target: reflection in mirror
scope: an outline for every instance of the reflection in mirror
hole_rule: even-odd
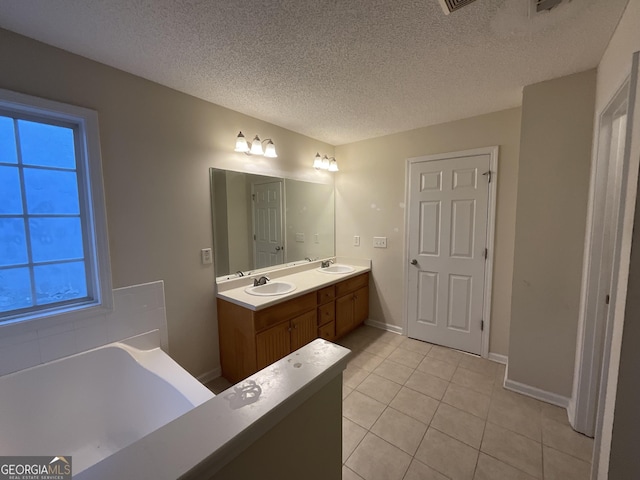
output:
[[[211,168],[210,172],[214,247],[216,275],[221,276],[250,271],[303,260],[329,257],[334,255],[334,187],[330,185]]]

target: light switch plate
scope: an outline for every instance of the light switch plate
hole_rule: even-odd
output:
[[[203,265],[212,264],[212,249],[210,248],[206,248],[201,250],[201,260]]]
[[[296,233],[295,240],[296,238],[296,242],[301,242],[302,244],[305,240],[305,234],[303,233]]]
[[[318,244],[319,242],[319,235],[320,234],[316,233],[314,235],[314,243]]]
[[[357,235],[353,237],[353,245],[356,246],[360,246],[360,236]]]
[[[387,237],[374,237],[373,240],[373,247],[376,248],[387,248]]]

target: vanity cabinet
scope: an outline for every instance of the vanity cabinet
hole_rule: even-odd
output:
[[[257,311],[251,310],[220,298],[217,299],[222,374],[227,380],[236,383],[319,337],[331,341],[336,340],[362,323],[368,316],[368,280],[369,276],[368,272]]]
[[[331,341],[336,340],[335,315],[335,285],[331,285],[331,286],[320,289],[317,294],[318,304],[317,314],[318,316],[318,337]]]
[[[369,298],[368,281],[368,276],[358,276],[337,285],[336,293],[335,310],[336,337],[340,337],[348,333],[366,320],[368,315],[368,302]]]
[[[316,311],[311,311],[296,317],[287,322],[283,322],[276,325],[256,334],[257,369],[259,370],[267,366],[312,341],[317,338],[316,331]]]

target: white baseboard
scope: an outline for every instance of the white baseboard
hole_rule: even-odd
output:
[[[396,334],[403,335],[403,328],[398,326],[391,325],[381,322],[369,319],[364,321],[365,325],[366,325],[381,329]]]
[[[488,359],[493,361],[499,363],[506,365],[508,364],[508,357],[505,355],[490,352],[488,356]]]
[[[570,398],[521,383],[507,378],[508,370],[505,375],[504,387],[509,390],[555,405],[566,409],[569,406]]]
[[[201,383],[206,384],[217,378],[221,376],[221,367],[217,367],[214,369],[209,371],[202,374],[195,378]]]
[[[567,413],[569,422],[572,428],[577,431],[575,427],[576,421],[575,415],[575,411],[576,403],[574,398],[573,397],[569,399],[569,400],[567,408]]]

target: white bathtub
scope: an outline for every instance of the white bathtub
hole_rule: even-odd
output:
[[[159,335],[156,331],[1,377],[0,378],[0,455],[72,455],[74,475],[138,440],[215,396],[159,348]]]

